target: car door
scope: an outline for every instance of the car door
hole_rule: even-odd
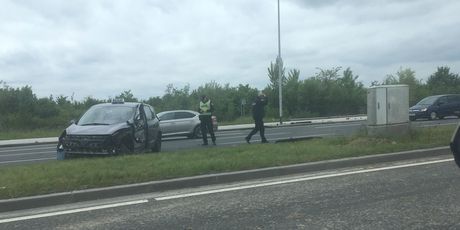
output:
[[[446,96],[447,100],[445,107],[445,111],[444,116],[450,116],[454,114],[455,107],[456,105],[455,106],[455,101],[453,97],[453,95]]]
[[[144,111],[146,115],[147,125],[148,126],[147,130],[147,138],[150,145],[148,146],[153,146],[158,134],[159,124],[158,118],[155,116],[154,109],[149,105],[144,105]]]
[[[136,112],[134,120],[134,148],[135,150],[139,150],[146,149],[144,148],[148,145],[147,138],[147,129],[148,127],[146,117],[144,111],[143,104],[141,104],[137,106]]]
[[[460,95],[452,95],[450,96],[449,97],[449,102],[451,105],[451,115],[460,116]]]
[[[442,118],[443,117],[449,115],[450,111],[450,106],[448,102],[448,97],[446,96],[442,96],[436,101],[437,111],[438,117]]]
[[[176,132],[184,133],[188,133],[192,131],[193,131],[194,125],[194,121],[193,117],[195,117],[195,114],[187,111],[179,111],[175,113],[175,119]]]

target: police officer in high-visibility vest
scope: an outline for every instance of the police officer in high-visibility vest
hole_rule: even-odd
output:
[[[200,112],[199,118],[201,122],[201,129],[203,141],[203,145],[208,145],[207,134],[207,132],[209,132],[211,136],[212,143],[216,146],[216,139],[213,128],[212,119],[212,113],[214,110],[213,105],[210,99],[205,95],[203,95],[200,102],[199,107],[199,114]]]

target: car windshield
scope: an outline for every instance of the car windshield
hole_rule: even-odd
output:
[[[431,105],[440,97],[434,96],[430,96],[432,97],[428,97],[423,99],[419,102],[418,101],[417,105]]]
[[[132,118],[135,112],[135,108],[131,107],[121,106],[100,106],[96,107],[92,107],[83,115],[77,125],[85,126],[83,125],[109,125],[126,122],[128,120]]]

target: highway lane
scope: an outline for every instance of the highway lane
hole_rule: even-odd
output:
[[[460,229],[460,200],[457,195],[460,188],[460,170],[456,167],[451,158],[442,157],[384,164],[372,165],[364,167],[325,171],[293,176],[198,188],[114,199],[89,203],[67,205],[0,215],[0,229],[29,229],[31,225],[36,229]]]
[[[322,124],[291,126],[285,126],[270,128],[266,128],[266,136],[269,141],[273,142],[280,139],[298,138],[310,136],[318,136],[322,137],[336,135],[350,135],[357,132],[364,127],[365,121],[361,122],[354,122]],[[8,165],[28,164],[32,163],[55,160],[56,156],[54,144],[46,144],[42,145],[38,145],[11,147],[6,147],[0,148],[0,167]],[[165,152],[198,148],[203,148],[201,145],[201,139],[190,139],[183,137],[164,138],[162,145],[162,151]],[[234,130],[232,131],[220,131],[216,132],[217,140],[217,146],[233,146],[246,144],[244,138],[251,130]],[[418,121],[410,123],[415,127],[430,127],[446,125],[450,125],[458,123],[458,119],[443,119],[445,120],[423,121]],[[260,143],[260,138],[257,133],[250,142],[254,143]]]
[[[347,123],[342,123],[322,125],[285,126],[270,128],[266,128],[266,136],[269,141],[274,142],[279,139],[298,138],[309,136],[318,136],[345,135],[357,132],[362,127],[362,123],[358,122],[351,122]],[[56,156],[56,144],[44,144],[42,145],[35,145],[12,147],[6,147],[0,148],[0,167],[7,165],[12,165],[23,164],[55,160]],[[162,151],[166,152],[189,149],[203,148],[201,139],[191,139],[183,137],[169,137],[163,139],[162,146]],[[217,146],[207,146],[211,148],[222,146],[234,146],[246,144],[244,138],[251,130],[233,130],[231,131],[220,131],[216,132]],[[257,134],[252,138],[251,143],[260,143],[260,136]]]

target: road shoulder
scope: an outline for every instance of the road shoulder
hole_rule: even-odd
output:
[[[336,169],[381,163],[440,156],[446,156],[451,154],[449,147],[441,147],[400,152],[357,157],[299,164],[233,172],[205,175],[142,183],[109,187],[68,192],[45,195],[11,199],[4,200],[0,200],[0,212],[6,212],[66,204],[125,196],[188,188],[210,185],[230,183],[240,181],[250,180],[304,173],[326,170]]]

